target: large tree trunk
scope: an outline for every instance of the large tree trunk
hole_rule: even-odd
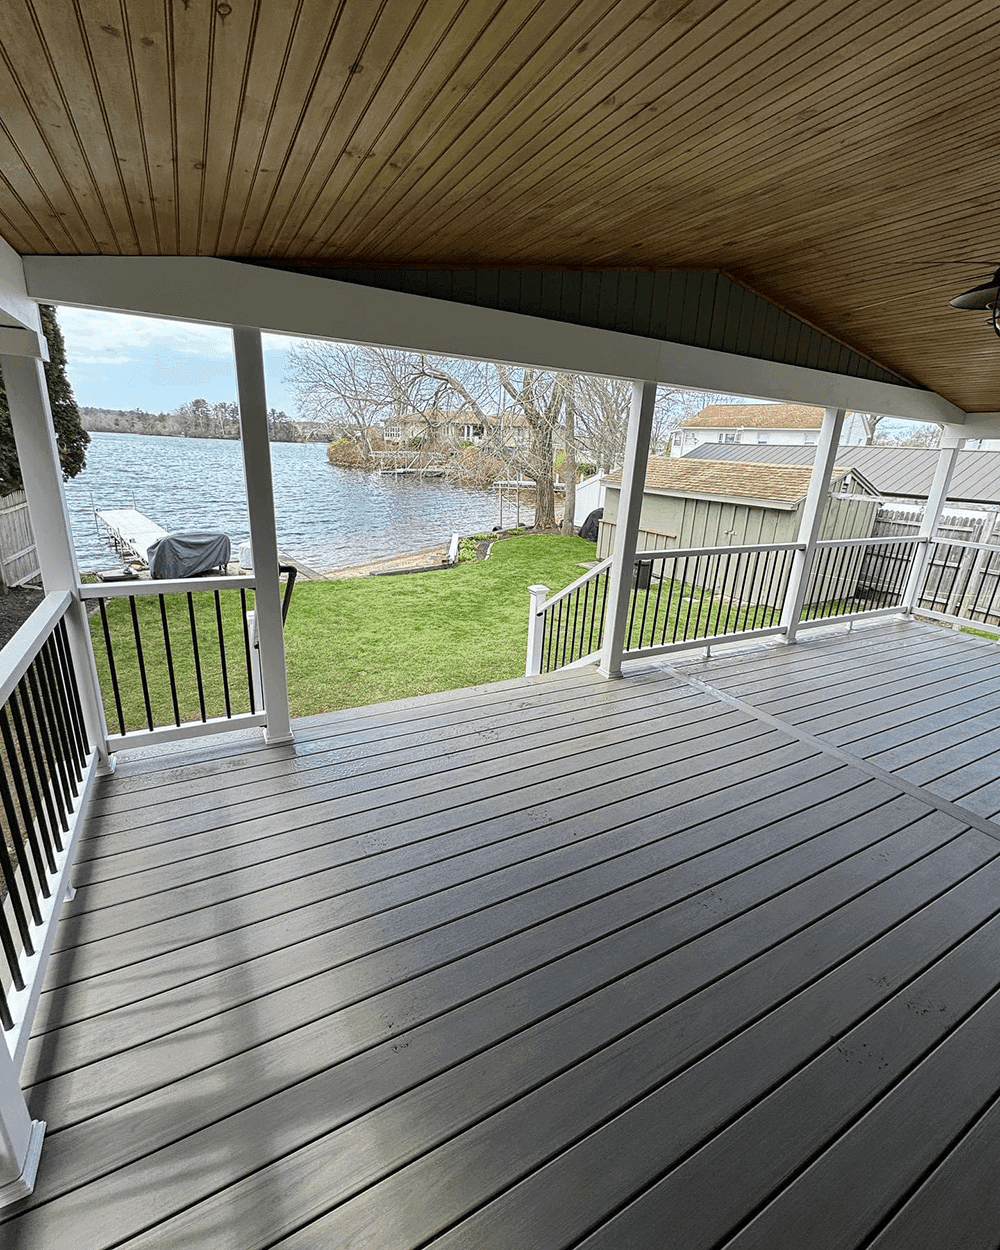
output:
[[[532,467],[529,474],[536,483],[535,531],[557,531],[555,513],[555,499],[553,485],[553,440],[551,427],[532,423]]]

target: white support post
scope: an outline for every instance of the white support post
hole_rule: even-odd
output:
[[[826,408],[808,490],[804,503],[797,542],[804,544],[804,550],[795,551],[780,623],[784,631],[783,640],[790,644],[794,643],[821,529],[833,470],[836,462],[845,413],[845,408]]]
[[[634,381],[632,401],[621,487],[603,645],[598,670],[605,678],[621,677],[622,673],[622,658],[625,628],[632,590],[634,561],[642,506],[656,393],[656,382]]]
[[[540,675],[544,621],[540,614],[541,607],[549,593],[549,587],[539,584],[529,586],[530,603],[529,607],[528,640],[525,676]]]
[[[946,428],[941,439],[939,455],[923,516],[919,536],[928,540],[915,547],[913,560],[903,600],[904,610],[911,616],[917,606],[918,598],[957,463],[959,451],[964,447],[965,439],[958,431],[962,427]]]
[[[233,332],[240,414],[241,440],[256,584],[255,591],[255,621],[258,639],[265,712],[268,720],[263,735],[268,745],[292,742],[288,702],[271,466],[267,424],[267,409],[261,335],[257,328],[234,327]]]
[[[20,1201],[33,1191],[46,1123],[31,1119],[20,1089],[14,1064],[5,1044],[0,1040],[0,1209]]]
[[[7,394],[11,420],[45,593],[68,591],[74,597],[65,618],[76,679],[79,688],[88,737],[97,750],[101,772],[114,768],[107,749],[108,734],[85,608],[79,597],[79,571],[72,539],[59,459],[42,362],[22,356],[1,356],[0,362]]]

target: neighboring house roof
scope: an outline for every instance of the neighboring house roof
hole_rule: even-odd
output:
[[[882,495],[918,499],[927,497],[939,457],[938,449],[867,446],[842,446],[839,455],[850,455],[850,461]],[[948,497],[952,502],[1000,504],[1000,451],[960,451]],[[811,465],[817,450],[814,446],[703,444],[680,459],[690,459],[768,464]]]
[[[644,486],[647,492],[688,495],[692,494],[786,504],[798,503],[806,497],[811,473],[810,467],[733,462],[707,459],[650,457]],[[831,482],[838,483],[854,471],[851,467],[837,466]],[[621,483],[621,470],[607,476],[607,484],[612,488]],[[863,484],[870,486],[862,477]]]
[[[825,409],[799,404],[715,404],[706,406],[698,413],[682,422],[679,428],[701,427],[706,428],[820,430]]]

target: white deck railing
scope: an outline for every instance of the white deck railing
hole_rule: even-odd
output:
[[[141,580],[80,586],[81,598],[97,604],[97,616],[91,619],[97,669],[109,724],[118,728],[107,737],[109,751],[265,725],[252,613],[248,595],[256,586],[254,576],[221,576],[179,580]]]
[[[643,551],[635,554],[633,586],[621,658],[634,659],[789,633],[789,622],[781,620],[790,596],[793,554],[807,550],[800,542]],[[792,630],[857,621],[917,610],[925,615],[1000,632],[1000,548],[968,543],[937,543],[928,555],[928,539],[920,535],[820,540],[804,572],[804,603]],[[545,586],[530,587],[529,636],[527,676],[595,662],[604,640],[609,558],[551,598]],[[934,595],[945,595],[945,611],[935,609]],[[955,547],[974,553],[956,559]]]
[[[0,654],[0,806],[3,812],[3,831],[0,840],[0,885],[3,901],[0,911],[0,1027],[14,1072],[20,1069],[62,901],[70,891],[69,875],[82,818],[97,767],[97,751],[87,738],[78,685],[72,665],[64,618],[72,599],[68,592],[49,594]]]

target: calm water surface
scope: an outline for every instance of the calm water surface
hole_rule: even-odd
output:
[[[489,529],[497,523],[496,494],[490,491],[468,491],[438,481],[409,479],[335,468],[327,462],[325,444],[271,444],[278,543],[282,552],[320,570],[359,564],[447,541],[453,532],[469,533]],[[96,533],[94,508],[133,507],[168,531],[203,530],[226,532],[235,548],[250,535],[239,443],[221,440],[92,433],[85,471],[65,485],[79,564],[84,571],[114,564],[114,557]]]

